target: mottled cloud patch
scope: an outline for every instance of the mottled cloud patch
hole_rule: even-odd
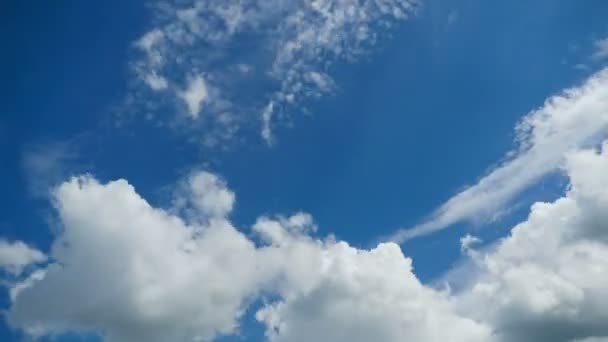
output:
[[[132,66],[138,81],[134,85],[137,90],[132,96],[145,96],[150,92],[155,95],[141,100],[148,103],[160,95],[169,112],[180,111],[180,106],[173,105],[172,97],[185,104],[182,108],[191,119],[197,119],[201,115],[207,115],[211,121],[228,112],[237,118],[231,127],[255,127],[266,142],[272,142],[272,126],[287,115],[300,112],[309,100],[331,94],[337,86],[331,76],[330,66],[338,60],[353,62],[368,52],[399,23],[416,12],[418,0],[288,0],[252,1],[248,2],[219,0],[203,1],[195,0],[176,3],[170,2],[159,3],[154,14],[156,25],[133,44],[139,53]],[[223,127],[207,122],[198,123],[199,130],[206,130],[207,134],[222,134]]]

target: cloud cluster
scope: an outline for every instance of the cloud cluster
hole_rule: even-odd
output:
[[[134,70],[141,83],[153,93],[166,95],[174,105],[181,106],[191,119],[199,119],[199,124],[219,123],[219,134],[228,139],[238,120],[258,115],[262,137],[269,142],[272,138],[271,126],[284,111],[301,110],[302,101],[332,92],[335,86],[327,68],[337,60],[354,61],[376,44],[379,38],[398,22],[404,20],[417,9],[417,0],[258,0],[245,2],[234,0],[192,0],[175,4],[164,2],[157,6],[155,26],[134,44],[141,54],[133,63]],[[228,126],[219,119],[229,114],[234,118]],[[242,94],[242,89],[249,89],[247,94]]]
[[[431,215],[430,219],[414,227],[398,231],[391,239],[395,241],[401,241],[443,229],[455,223],[466,220],[474,221],[488,219],[503,209],[506,204],[532,184],[548,174],[557,170],[561,167],[568,152],[597,143],[608,137],[608,69],[603,69],[592,76],[580,86],[565,90],[562,94],[549,98],[542,107],[526,115],[516,127],[516,148],[508,154],[507,159],[472,186],[457,194],[444,203]]]
[[[13,288],[12,303],[7,316],[11,324],[35,336],[68,331],[91,331],[101,333],[107,341],[209,341],[219,336],[238,332],[239,319],[257,299],[264,298],[254,317],[265,327],[268,341],[441,341],[552,342],[601,341],[608,338],[608,288],[608,160],[608,145],[602,149],[568,153],[564,167],[571,180],[571,190],[553,203],[535,203],[527,220],[513,228],[511,234],[484,251],[475,250],[475,237],[463,237],[463,250],[470,256],[474,271],[467,273],[466,285],[454,293],[420,283],[413,270],[412,263],[395,243],[384,243],[370,250],[354,248],[344,241],[313,238],[316,227],[310,215],[301,212],[291,216],[259,217],[249,238],[235,228],[228,218],[235,196],[221,179],[207,172],[194,173],[178,185],[174,209],[153,208],[124,180],[101,184],[89,176],[72,179],[55,189],[55,205],[63,228],[53,246],[50,257],[53,262]]]
[[[569,154],[566,159],[566,166],[571,182],[571,187],[566,196],[552,203],[536,203],[532,208],[528,220],[514,227],[509,236],[497,244],[491,252],[478,254],[474,258],[479,268],[479,275],[470,281],[472,286],[457,297],[460,306],[474,318],[488,320],[503,341],[577,341],[595,337],[608,338],[608,327],[605,323],[608,319],[608,287],[608,211],[608,145],[601,154],[594,151],[584,151]]]

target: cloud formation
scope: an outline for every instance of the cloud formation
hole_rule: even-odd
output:
[[[19,241],[14,242],[10,242],[0,239],[0,268],[4,269],[14,275],[20,274],[24,268],[32,264],[44,262],[46,260],[46,256],[41,252]]]
[[[570,151],[599,142],[608,136],[608,69],[603,69],[592,76],[581,85],[564,91],[563,93],[549,98],[542,107],[526,115],[516,127],[516,148],[508,154],[505,161],[482,178],[474,185],[455,195],[439,207],[428,220],[416,226],[398,231],[389,239],[399,242],[440,230],[458,222],[465,221],[486,220],[499,212],[516,196],[546,175],[559,169],[563,164],[565,155]]]
[[[608,318],[608,312],[604,309],[608,303],[608,290],[605,285],[608,280],[608,217],[606,209],[608,205],[608,146],[604,146],[603,152],[583,151],[569,154],[566,159],[566,168],[571,181],[571,188],[565,196],[552,203],[536,203],[532,208],[528,220],[514,227],[509,236],[499,242],[491,252],[478,254],[474,259],[479,268],[479,276],[471,281],[473,285],[457,297],[459,305],[475,318],[489,321],[503,341],[575,341],[608,336],[608,328],[605,323]]]
[[[219,335],[233,332],[247,298],[254,294],[263,275],[257,271],[255,245],[220,216],[214,217],[205,225],[191,225],[161,209],[152,208],[126,181],[120,180],[103,185],[89,177],[81,177],[62,184],[55,193],[57,209],[63,228],[53,247],[52,257],[55,262],[44,270],[38,281],[31,281],[14,293],[15,300],[9,316],[10,321],[35,336],[68,330],[100,332],[109,341],[205,341]],[[197,182],[198,186],[208,186],[212,194],[216,192],[215,183]],[[220,214],[214,206],[207,211]]]
[[[304,101],[330,93],[336,88],[328,68],[337,60],[355,61],[370,50],[386,32],[415,12],[418,0],[270,0],[259,1],[193,0],[187,1],[158,3],[155,14],[155,26],[140,38],[134,45],[140,53],[132,65],[139,82],[138,89],[151,91],[154,96],[142,100],[148,102],[160,97],[168,100],[172,109],[179,108],[174,102],[183,103],[189,118],[195,121],[205,115],[207,120],[189,124],[207,128],[227,113],[244,123],[254,117],[261,135],[269,143],[272,139],[272,125],[290,111],[300,111]],[[216,129],[227,139],[224,129],[221,124]],[[243,94],[241,89],[247,89],[249,94]]]
[[[607,317],[608,289],[608,145],[601,150],[586,150],[568,153],[563,164],[572,184],[566,195],[554,202],[533,204],[528,219],[512,229],[511,234],[484,251],[475,250],[475,237],[463,237],[463,251],[470,257],[474,270],[466,274],[466,285],[454,293],[420,283],[413,270],[412,263],[395,243],[383,243],[370,250],[354,248],[346,242],[312,237],[316,228],[311,216],[302,212],[291,216],[259,217],[249,238],[235,228],[227,217],[234,203],[234,195],[220,178],[207,172],[195,172],[177,186],[175,207],[187,216],[183,218],[172,209],[153,208],[124,180],[101,184],[89,176],[75,178],[59,186],[55,192],[55,204],[63,229],[55,241],[50,258],[54,262],[13,287],[9,323],[35,336],[75,330],[98,332],[108,341],[209,341],[219,336],[237,332],[240,318],[256,299],[265,298],[254,316],[265,328],[268,341],[429,341],[551,342],[602,341],[608,338]]]

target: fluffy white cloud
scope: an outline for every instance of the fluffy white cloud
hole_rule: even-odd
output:
[[[253,113],[260,116],[262,137],[270,143],[272,122],[285,115],[284,110],[301,110],[302,101],[329,93],[336,87],[328,71],[328,66],[337,60],[354,61],[372,48],[383,34],[398,22],[403,21],[416,10],[418,0],[257,0],[246,2],[235,0],[193,0],[176,2],[164,2],[155,8],[156,26],[133,44],[142,54],[133,64],[138,79],[157,96],[159,91],[186,102],[189,115],[196,118],[202,101],[206,100],[211,120],[227,111],[238,113],[241,119],[250,119]],[[183,83],[191,76],[202,72],[207,76],[202,83],[200,79],[191,80],[184,91]],[[209,94],[204,90],[209,86],[218,91]],[[249,89],[244,97],[240,89]],[[208,130],[210,122],[201,122]]]
[[[10,242],[0,239],[0,267],[15,275],[20,274],[25,267],[32,264],[46,261],[46,256],[41,252],[32,248],[20,241],[14,242]]]
[[[242,312],[258,299],[266,298],[254,316],[265,326],[268,341],[445,341],[548,342],[601,341],[608,337],[608,287],[608,145],[600,152],[591,150],[568,153],[564,165],[573,185],[564,197],[552,203],[535,203],[527,220],[514,228],[510,235],[484,251],[473,249],[478,240],[470,236],[462,238],[463,251],[470,256],[475,270],[466,274],[466,284],[456,292],[442,291],[421,283],[414,274],[411,262],[394,243],[386,243],[369,250],[355,248],[333,238],[317,239],[310,236],[317,230],[311,216],[302,212],[288,217],[262,217],[252,226],[253,239],[241,234],[226,218],[234,204],[234,195],[219,177],[205,172],[194,173],[177,186],[175,208],[165,210],[152,207],[124,180],[101,184],[89,177],[76,178],[61,185],[55,192],[55,202],[63,228],[52,249],[53,263],[12,288],[12,306],[7,314],[11,324],[36,335],[72,330],[97,331],[108,341],[207,341],[237,331]]]
[[[486,321],[499,333],[500,341],[543,342],[561,342],[585,340],[592,337],[608,337],[608,286],[608,174],[608,147],[600,154],[590,150],[569,154],[566,163],[572,186],[566,196],[552,203],[538,203],[533,206],[528,220],[515,227],[510,235],[489,252],[475,255],[475,261],[479,268],[479,276],[471,280],[472,286],[457,297],[460,304],[471,317]]]
[[[506,204],[526,188],[546,175],[559,169],[563,164],[565,153],[600,141],[608,136],[608,69],[604,69],[592,76],[580,86],[565,90],[562,94],[549,98],[542,107],[526,115],[516,128],[517,148],[508,155],[508,159],[472,186],[454,196],[435,211],[429,220],[417,226],[398,231],[391,240],[399,241],[440,230],[460,221],[486,219],[501,211]]]
[[[411,269],[411,261],[403,256],[397,245],[384,243],[369,251],[356,249],[343,242],[309,243],[310,252],[304,267],[293,261],[291,273],[307,275],[286,287],[279,301],[266,306],[257,313],[257,318],[267,326],[267,336],[272,341],[401,341],[405,340],[434,341],[558,342],[585,341],[601,341],[608,338],[608,287],[608,146],[600,153],[591,150],[567,154],[565,166],[573,186],[566,196],[552,203],[538,203],[533,206],[528,219],[514,228],[511,234],[486,251],[476,251],[471,248],[480,240],[470,236],[463,238],[463,250],[474,260],[475,270],[467,274],[469,285],[455,293],[444,293],[419,283]],[[282,236],[277,239],[291,245],[290,251],[296,244]],[[275,227],[267,230],[277,231],[278,222],[274,221]],[[271,227],[273,222],[264,221],[266,227]]]
[[[180,211],[186,211],[185,216],[198,221],[210,218],[222,218],[229,214],[232,210],[235,200],[235,196],[233,192],[228,189],[226,183],[219,177],[211,173],[204,171],[193,173],[180,183],[174,196],[174,208]]]
[[[458,315],[453,306],[444,295],[421,284],[412,272],[411,260],[405,257],[395,243],[382,244],[369,251],[356,249],[343,242],[332,242],[324,244],[310,245],[312,257],[306,261],[306,278],[302,281],[292,282],[282,294],[283,299],[265,307],[256,313],[256,318],[267,326],[267,336],[270,341],[289,341],[293,342],[316,341],[383,341],[387,342],[408,341],[488,341],[492,332],[489,328],[472,320]],[[300,275],[301,269],[295,268],[291,272]]]
[[[53,246],[52,257],[55,262],[44,271],[44,275],[35,275],[42,279],[31,281],[14,293],[14,302],[9,315],[9,321],[34,335],[46,334],[68,330],[92,330],[102,333],[108,341],[206,341],[219,334],[226,334],[234,331],[247,299],[256,292],[261,274],[257,270],[254,244],[222,218],[213,218],[205,225],[190,225],[163,210],[152,208],[126,181],[120,180],[103,185],[89,177],[75,178],[60,186],[55,193],[56,203],[63,229]]]

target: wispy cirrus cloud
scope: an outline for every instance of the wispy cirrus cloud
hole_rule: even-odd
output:
[[[409,239],[441,230],[453,224],[464,221],[486,220],[502,210],[516,196],[544,176],[559,169],[563,164],[565,153],[596,142],[608,136],[608,69],[604,69],[593,75],[580,86],[567,89],[561,94],[549,98],[542,107],[526,115],[516,127],[516,148],[509,153],[505,161],[482,178],[474,185],[455,195],[439,207],[427,220],[416,226],[397,231],[390,239],[394,241],[402,242]]]
[[[136,87],[145,102],[156,101],[160,96],[170,108],[177,109],[193,120],[188,125],[207,128],[212,125],[221,138],[230,139],[237,126],[251,125],[252,120],[266,142],[272,142],[272,126],[290,112],[298,112],[305,101],[323,96],[332,92],[337,87],[329,71],[331,65],[338,60],[355,61],[370,50],[393,27],[413,14],[418,6],[418,0],[295,0],[279,1],[195,0],[184,2],[162,2],[157,4],[155,12],[155,25],[134,44],[140,55],[133,63],[133,69],[137,77]],[[193,84],[193,79],[205,86],[205,95],[194,100],[186,95]],[[226,115],[232,119],[226,124]],[[149,91],[156,95],[150,99]]]

